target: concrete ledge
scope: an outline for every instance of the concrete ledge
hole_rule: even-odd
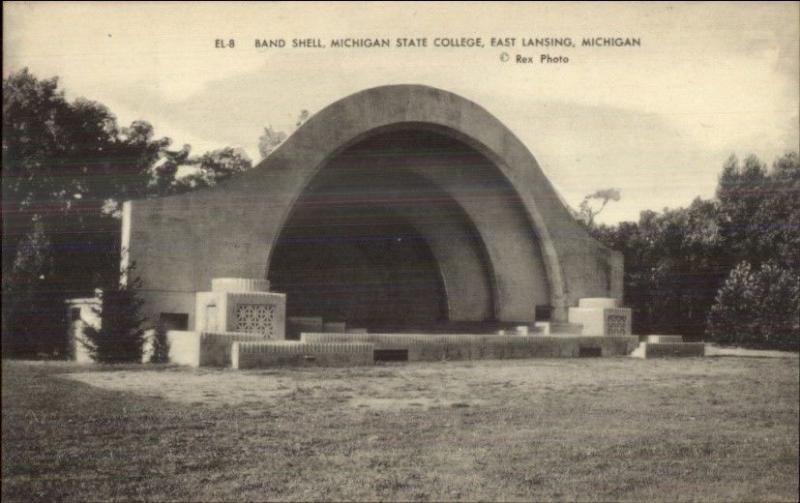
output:
[[[639,338],[632,336],[617,336],[613,337],[583,336],[560,337],[542,336],[451,334],[354,334],[302,333],[301,341],[309,343],[358,342],[374,344],[375,350],[408,350],[408,361],[533,358],[542,357],[579,357],[582,348],[599,348],[602,356],[629,355],[636,347]]]
[[[631,335],[632,312],[630,308],[589,307],[570,307],[568,311],[568,318],[570,323],[582,324],[582,334],[587,335]],[[612,326],[611,318],[622,318],[622,324],[621,331],[619,326]],[[596,299],[586,299],[589,300],[598,300]]]
[[[660,343],[642,342],[631,356],[642,358],[677,357],[701,357],[705,355],[705,343]]]
[[[199,366],[209,366],[226,367],[231,365],[231,346],[234,342],[251,341],[265,341],[264,335],[259,334],[232,332],[200,332],[200,347]]]
[[[323,332],[338,333],[346,333],[346,322],[323,322]]]
[[[583,335],[583,325],[580,323],[556,322],[549,322],[549,325],[546,334],[564,334]]]
[[[286,339],[295,340],[299,340],[301,332],[323,332],[323,321],[322,317],[295,317],[287,317],[286,335]]]
[[[373,354],[374,344],[352,342],[330,343],[320,342],[310,343],[287,341],[261,341],[259,342],[234,342],[231,347],[231,365],[233,369],[266,368],[276,366],[357,366],[370,365],[374,363]]]
[[[578,307],[583,308],[619,308],[619,301],[615,298],[601,298],[583,298],[579,299]]]
[[[231,344],[238,341],[264,341],[263,336],[255,334],[228,332],[168,331],[167,336],[169,344],[169,360],[173,363],[195,367],[206,366],[219,366],[226,367],[230,365],[230,358]]]
[[[211,282],[211,291],[216,292],[236,293],[245,292],[269,292],[270,287],[270,283],[267,279],[245,278],[213,278]]]
[[[683,336],[677,335],[647,335],[646,340],[647,343],[683,343]]]

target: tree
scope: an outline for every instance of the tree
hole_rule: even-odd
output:
[[[261,157],[263,160],[284,141],[285,141],[288,135],[284,132],[274,130],[270,124],[264,130],[263,134],[259,137],[258,146]],[[300,127],[312,116],[308,110],[303,109],[296,120],[295,125],[295,130]]]
[[[308,110],[303,109],[300,113],[297,120],[296,119],[295,128],[296,129],[298,128],[310,118],[310,114]]]
[[[286,133],[274,130],[271,125],[264,128],[264,133],[259,137],[258,146],[262,159],[266,158],[269,154],[283,142],[287,137]]]
[[[39,80],[25,69],[3,80],[3,137],[2,141],[3,215],[3,298],[17,300],[3,303],[3,335],[6,349],[36,347],[43,352],[42,342],[53,339],[54,328],[35,330],[30,322],[31,299],[35,299],[39,320],[50,319],[53,325],[60,318],[64,299],[89,293],[99,283],[113,276],[118,264],[118,254],[109,251],[119,249],[119,222],[102,210],[110,197],[120,200],[141,194],[140,187],[146,187],[152,165],[169,140],[152,140],[150,125],[135,122],[128,131],[120,131],[112,114],[104,105],[80,98],[71,103],[66,100],[56,78]],[[31,274],[30,267],[36,264],[48,264],[48,271]]]
[[[706,313],[712,302],[717,289],[727,271],[725,248],[716,223],[716,203],[697,198],[688,208],[665,209],[662,213],[643,211],[638,222],[624,222],[614,227],[594,226],[593,234],[608,246],[623,253],[625,264],[625,302],[634,310],[634,331],[641,333],[678,333],[689,336],[701,336],[704,330]]]
[[[731,247],[731,266],[744,260],[756,266],[773,259],[785,267],[800,268],[800,234],[797,230],[800,226],[800,163],[797,152],[785,154],[775,161],[771,170],[753,156],[748,157],[742,165],[733,156],[727,161],[720,176],[717,194],[720,206],[719,217],[721,231]]]
[[[11,276],[3,277],[4,291],[10,290],[9,285],[14,285],[14,295],[3,296],[4,309],[15,314],[13,320],[3,320],[11,323],[3,328],[3,348],[6,353],[34,355],[43,352],[50,353],[54,351],[62,354],[66,352],[65,341],[56,335],[61,333],[65,327],[60,306],[50,303],[46,291],[41,285],[46,284],[53,273],[53,258],[52,245],[39,218],[34,218],[33,229],[20,241]],[[19,337],[8,337],[15,332]]]
[[[195,172],[175,181],[175,189],[179,192],[204,187],[214,186],[218,183],[227,179],[236,174],[249,170],[252,166],[252,163],[243,150],[227,147],[206,153],[198,158],[189,160],[183,164],[195,166]]]
[[[732,270],[717,295],[708,317],[708,336],[717,343],[756,348],[781,349],[796,351],[800,350],[800,275],[799,271],[782,268],[774,261],[765,262],[760,268],[754,268],[747,262],[740,263]]]
[[[118,276],[121,202],[129,199],[161,196],[192,188],[175,182],[180,167],[199,164],[212,184],[249,164],[232,152],[212,153],[199,161],[190,157],[189,145],[173,151],[169,138],[157,138],[151,125],[144,121],[136,121],[123,128],[119,127],[113,113],[101,104],[81,98],[68,102],[58,86],[58,78],[38,79],[25,68],[3,80],[2,199],[3,225],[2,255],[3,293],[2,317],[4,349],[40,347],[44,329],[35,334],[30,323],[30,302],[20,299],[35,299],[47,308],[47,318],[60,318],[64,298],[89,295],[97,285],[109,284]],[[47,273],[33,274],[17,269],[38,264],[49,264]],[[47,254],[49,258],[43,261],[36,255]],[[29,276],[37,280],[22,280]]]
[[[599,190],[586,196],[580,204],[578,216],[587,226],[591,227],[594,223],[595,218],[605,208],[609,201],[618,201],[622,198],[619,189],[611,188]],[[592,207],[591,200],[600,200],[600,207]]]
[[[687,208],[665,209],[661,212],[643,211],[638,222],[624,222],[614,226],[596,225],[590,212],[586,213],[589,232],[608,246],[624,253],[625,269],[624,284],[626,304],[634,309],[634,331],[640,333],[675,333],[696,337],[712,333],[708,315],[731,270],[739,263],[747,261],[758,272],[762,264],[769,263],[786,274],[800,270],[800,232],[800,167],[797,153],[789,153],[776,160],[770,171],[757,158],[750,156],[741,166],[734,156],[726,162],[721,171],[716,200],[695,199]],[[603,196],[602,190],[585,198],[582,210],[594,196]],[[718,339],[721,330],[713,329],[713,336]],[[772,340],[763,333],[761,340]],[[751,304],[747,309],[762,309]]]
[[[101,292],[101,306],[96,314],[102,320],[100,328],[86,327],[85,332],[89,353],[96,362],[106,363],[141,362],[145,340],[144,318],[140,314],[140,310],[143,303],[137,292],[141,285],[139,278],[131,280],[130,269],[127,274],[128,282],[124,284],[118,283]]]

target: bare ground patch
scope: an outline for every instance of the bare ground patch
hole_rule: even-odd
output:
[[[798,490],[798,359],[726,358],[675,360],[602,359],[489,361],[413,364],[344,369],[275,369],[267,371],[194,370],[172,367],[82,367],[64,364],[3,363],[3,499],[11,501],[50,500],[461,500],[656,500],[794,501]]]
[[[643,362],[622,358],[591,361],[590,365],[596,372],[586,372],[587,364],[584,360],[520,360],[428,363],[337,369],[296,369],[290,368],[253,371],[234,371],[227,369],[202,369],[172,368],[168,370],[146,370],[142,369],[72,372],[61,376],[107,390],[130,392],[180,403],[197,404],[214,407],[226,407],[252,403],[274,404],[281,398],[307,398],[348,405],[358,408],[393,409],[502,404],[511,399],[536,399],[551,394],[565,394],[589,392],[597,394],[616,392],[631,386],[633,381],[650,386],[655,390],[680,384],[690,387],[713,370],[717,376],[737,374],[736,369],[716,365],[709,360],[657,361]]]

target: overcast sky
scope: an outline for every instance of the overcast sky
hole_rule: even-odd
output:
[[[485,107],[523,140],[563,197],[575,207],[586,194],[602,188],[620,188],[622,200],[607,207],[600,221],[637,220],[640,210],[684,206],[697,196],[712,197],[722,163],[732,152],[741,158],[752,153],[771,163],[778,154],[798,148],[799,3],[530,4],[255,4],[23,3],[4,3],[3,76],[27,66],[39,78],[58,76],[70,98],[81,96],[107,104],[124,126],[139,118],[153,123],[158,134],[192,146],[195,153],[230,145],[243,148],[258,162],[257,140],[265,124],[290,132],[301,109],[313,112],[348,94],[377,85],[405,83],[425,84],[452,91]],[[313,38],[329,45],[332,37],[428,38],[428,47],[412,49],[291,49],[255,49],[254,39]],[[520,40],[534,37],[571,37],[578,46],[584,37],[628,37],[641,39],[641,47],[593,48],[522,48]],[[432,48],[436,37],[483,37],[485,48]],[[516,48],[490,47],[490,37],[517,37]],[[567,64],[539,64],[541,54],[568,56]],[[216,39],[236,39],[236,49],[214,49]],[[514,63],[517,54],[534,57],[534,64]],[[501,62],[501,53],[508,53],[511,61]]]

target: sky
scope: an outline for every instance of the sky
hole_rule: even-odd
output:
[[[26,67],[39,78],[58,77],[69,98],[84,97],[107,105],[123,126],[141,118],[154,125],[157,135],[170,137],[176,145],[190,144],[196,154],[227,146],[243,148],[254,161],[260,160],[256,143],[266,125],[291,133],[300,110],[315,112],[345,96],[370,87],[391,84],[424,84],[448,90],[480,104],[522,139],[564,200],[576,208],[585,195],[606,188],[619,188],[622,200],[610,203],[597,220],[606,223],[637,219],[640,211],[686,206],[696,197],[712,198],[722,165],[732,153],[741,159],[752,153],[770,164],[778,155],[799,149],[800,69],[800,3],[539,3],[406,4],[244,3],[79,2],[51,3],[7,2],[3,4],[3,77]],[[333,48],[332,38],[390,38],[393,46],[396,38],[426,38],[426,48]],[[639,39],[637,47],[581,47],[582,38]],[[523,39],[536,38],[571,38],[576,47],[522,47]],[[456,39],[481,37],[484,47],[434,47],[435,39]],[[285,48],[255,48],[255,39],[285,39]],[[319,39],[326,47],[291,48],[294,39]],[[515,47],[492,47],[491,38],[516,38]],[[543,54],[570,59],[568,63],[539,63]],[[235,41],[235,48],[215,48],[216,40]],[[516,63],[518,55],[534,62]]]

